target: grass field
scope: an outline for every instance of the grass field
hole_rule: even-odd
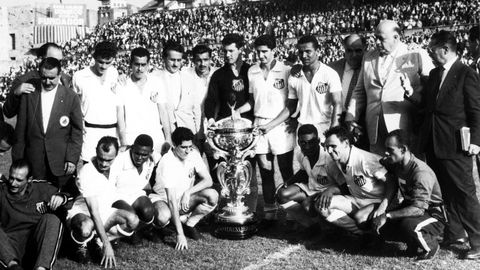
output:
[[[413,258],[403,257],[404,244],[389,242],[372,247],[365,248],[360,240],[335,230],[320,231],[315,236],[305,236],[298,232],[287,233],[284,225],[278,224],[267,230],[262,230],[255,236],[246,240],[221,240],[214,237],[209,233],[210,226],[204,225],[200,227],[205,239],[196,242],[189,240],[189,249],[184,251],[176,251],[172,246],[173,236],[167,237],[165,243],[155,243],[143,240],[141,244],[134,246],[121,242],[116,251],[117,269],[244,269],[248,270],[261,269],[465,269],[469,270],[480,269],[480,261],[468,261],[457,259],[462,250],[449,250],[441,249],[434,260],[420,263],[416,263]],[[101,269],[99,265],[95,263],[81,265],[62,256],[57,262],[56,269]],[[10,152],[0,157],[0,172],[8,174],[8,166],[10,162]],[[258,203],[262,203],[260,194]]]

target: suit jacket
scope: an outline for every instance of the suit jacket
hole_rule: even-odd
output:
[[[404,129],[410,132],[414,131],[414,119],[417,115],[418,111],[417,107],[411,102],[404,98],[404,90],[401,84],[400,77],[404,74],[408,75],[411,85],[414,90],[414,95],[420,95],[422,90],[421,77],[426,77],[434,66],[427,52],[421,49],[409,49],[406,44],[400,43],[394,53],[393,66],[387,74],[385,80],[381,80],[379,72],[380,66],[379,60],[380,56],[379,50],[375,50],[365,53],[357,85],[353,91],[351,100],[348,107],[347,120],[359,120],[360,115],[365,111],[366,119],[367,131],[370,143],[375,144],[378,138],[378,123],[382,112],[388,132],[398,129]]]
[[[189,73],[183,70],[184,71],[180,71],[181,88],[180,101],[178,105],[167,102],[166,107],[169,114],[170,122],[172,133],[175,128],[180,126],[188,128],[195,134],[199,131],[201,122],[201,109],[200,102],[196,102],[196,92],[195,94],[196,87],[193,83],[193,79]],[[167,97],[170,95],[167,81],[169,79],[167,76],[168,71],[164,70],[161,70],[154,73],[153,74],[159,77],[161,84],[160,89],[164,92]]]
[[[41,100],[41,88],[39,80],[33,80],[36,90],[30,94],[21,96],[20,106],[15,131],[16,140],[12,150],[12,159],[16,160],[24,158],[30,161],[32,168],[33,177],[37,179],[45,179],[47,165],[55,176],[64,176],[64,165],[67,161],[77,165],[81,151],[83,127],[82,115],[79,98],[76,93],[72,90],[61,85],[59,85],[55,96],[46,132],[44,132],[42,115]]]
[[[25,83],[34,79],[39,79],[40,75],[38,70],[33,70],[15,78],[11,85],[9,89],[8,94],[3,107],[3,112],[7,118],[11,118],[17,115],[19,109],[21,97],[14,94],[14,89],[21,85],[19,84]],[[61,75],[60,80],[63,85],[69,88],[73,87],[72,86],[72,80],[71,76],[62,72]]]
[[[345,69],[346,59],[344,58],[341,59],[330,63],[328,65],[337,72],[339,76],[341,81],[343,80],[343,74]]]
[[[471,138],[470,143],[480,145],[480,83],[479,76],[474,70],[457,60],[451,67],[447,74],[443,83],[437,94],[437,89],[435,89],[441,79],[438,68],[432,70],[423,97],[423,104],[426,109],[424,123],[421,129],[421,134],[419,141],[420,150],[425,151],[429,143],[433,143],[433,148],[435,156],[440,159],[453,159],[464,158],[465,154],[462,150],[460,142],[459,130],[463,127],[470,127]]]

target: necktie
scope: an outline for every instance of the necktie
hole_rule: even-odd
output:
[[[443,66],[439,66],[438,69],[438,75],[437,79],[438,79],[434,89],[436,98],[438,98],[438,96],[442,79],[445,68]]]
[[[353,90],[355,87],[359,76],[360,68],[356,69],[355,69],[351,79],[349,85],[345,100],[344,108],[347,109],[351,99]]]

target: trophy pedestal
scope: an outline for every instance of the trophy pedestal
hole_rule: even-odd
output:
[[[215,222],[213,232],[214,236],[219,238],[235,240],[246,239],[252,237],[257,231],[257,224],[258,222],[253,213],[249,211],[247,207],[244,206],[238,207],[225,206],[220,212],[215,215]]]

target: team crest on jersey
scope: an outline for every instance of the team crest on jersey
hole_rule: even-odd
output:
[[[283,89],[285,86],[285,80],[283,79],[275,79],[275,81],[273,85],[276,89]]]
[[[318,175],[317,178],[317,183],[318,183],[322,185],[327,185],[329,181],[328,180],[327,176],[323,175]]]
[[[241,79],[234,79],[232,82],[232,87],[234,91],[239,92],[243,91],[245,86],[244,87],[244,83],[243,79],[239,78]]]
[[[195,172],[194,168],[191,168],[188,175],[189,178],[192,179],[195,177]]]
[[[366,180],[363,175],[354,175],[354,180],[355,184],[356,184],[361,187],[365,185],[366,184]]]
[[[323,94],[329,92],[329,87],[328,83],[318,83],[317,87],[316,85],[316,90],[319,94]]]

